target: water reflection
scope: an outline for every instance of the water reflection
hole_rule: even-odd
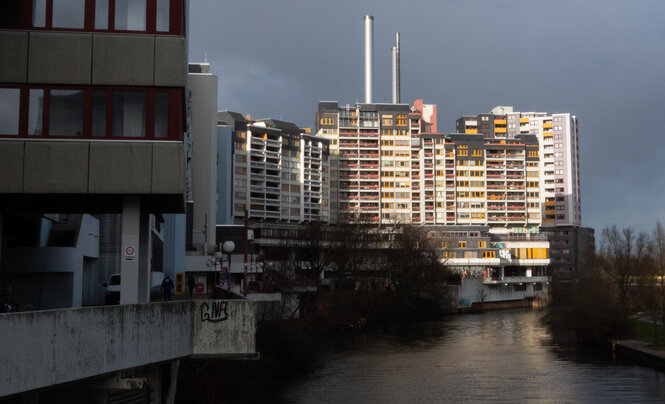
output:
[[[551,335],[538,323],[539,312],[519,310],[450,317],[447,321],[396,326],[386,330],[350,337],[346,342],[344,350],[331,356],[323,367],[306,379],[286,390],[282,398],[288,402],[402,403],[411,402],[469,402],[488,401],[511,402],[663,402],[665,395],[665,374],[632,364],[616,363],[606,353],[586,352],[552,344]]]

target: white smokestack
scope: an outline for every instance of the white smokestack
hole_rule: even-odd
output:
[[[373,75],[373,16],[368,15],[364,16],[365,44],[365,103],[372,103]]]
[[[396,104],[400,103],[400,57],[399,36],[399,32],[396,32],[395,39],[395,46],[391,48],[392,58],[392,102]]]

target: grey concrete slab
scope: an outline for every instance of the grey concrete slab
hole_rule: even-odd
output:
[[[0,31],[0,60],[3,61],[0,65],[0,82],[11,83],[25,83],[27,79],[28,53],[28,32]]]
[[[160,36],[155,36],[155,80],[154,85],[159,86],[183,87],[186,85],[187,69],[186,42],[184,38],[180,37]]]
[[[90,147],[90,168],[89,189],[90,193],[111,194],[151,194],[152,166],[152,144],[139,142],[93,142]]]
[[[23,190],[23,174],[24,152],[25,141],[2,141],[0,144],[0,193],[21,193]]]
[[[241,300],[184,300],[175,302],[150,303],[0,314],[0,381],[0,397],[157,363],[193,356],[223,358],[256,358],[256,302]]]
[[[68,84],[91,84],[92,39],[92,34],[76,33],[41,32],[31,32],[29,37],[28,68],[28,82],[33,83]]]
[[[128,34],[124,35],[118,34],[95,34],[93,40],[92,85],[135,85],[152,86],[154,82],[154,70],[155,42],[154,37],[150,35]]]
[[[25,146],[24,177],[24,183],[23,188],[25,193],[87,194],[88,176],[88,164],[89,146],[88,142],[82,142],[68,141],[64,142],[37,141],[33,142],[26,142]]]
[[[184,147],[182,143],[154,143],[153,148],[152,179],[152,194],[184,194],[185,178]]]

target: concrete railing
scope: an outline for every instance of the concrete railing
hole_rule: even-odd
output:
[[[256,302],[241,300],[194,300],[184,301],[41,311],[4,314],[0,315],[0,397],[155,363],[187,357],[252,357],[256,355],[255,337],[256,331]]]

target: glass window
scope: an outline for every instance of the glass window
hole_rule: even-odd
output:
[[[108,0],[96,0],[95,5],[95,29],[105,30],[108,29],[108,13],[109,9]]]
[[[155,94],[155,110],[154,133],[154,138],[166,138],[168,135],[168,100],[169,96],[168,93],[159,92]]]
[[[115,24],[114,26],[115,30],[125,30],[146,31],[146,0],[115,0]]]
[[[84,94],[82,90],[50,90],[49,113],[49,135],[58,136],[83,136],[83,116]]]
[[[145,137],[146,115],[146,97],[145,93],[139,92],[131,92],[119,91],[114,93],[113,100],[113,118],[112,125],[114,137]]]
[[[19,123],[20,89],[0,88],[0,135],[18,135]]]
[[[32,23],[32,27],[45,27],[46,13],[46,0],[33,0]]]
[[[40,89],[31,89],[29,93],[29,112],[28,131],[28,135],[42,135],[42,115],[43,107],[44,91]]]
[[[4,0],[0,2],[0,27],[9,28],[18,28],[21,26],[22,4],[22,0]]]
[[[52,26],[55,28],[75,28],[80,29],[84,28],[85,10],[85,0],[53,0],[52,9]]]
[[[106,91],[95,91],[93,97],[92,136],[98,136],[102,137],[106,136],[106,98],[107,94]]]
[[[170,0],[157,0],[156,9],[156,30],[160,31],[169,32],[169,14]]]

